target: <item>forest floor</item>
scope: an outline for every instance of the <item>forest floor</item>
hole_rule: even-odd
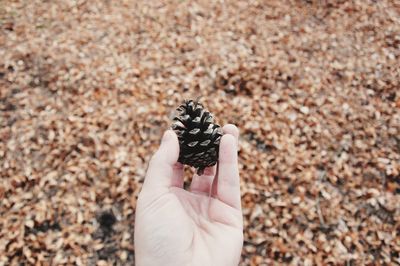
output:
[[[163,132],[170,126],[172,112],[185,99],[201,98],[201,102],[213,113],[220,124],[235,123],[240,129],[240,167],[245,234],[241,265],[400,265],[400,3],[394,0],[256,1],[108,1],[77,1],[2,0],[0,7],[0,265],[132,265],[134,261],[133,233],[136,198],[141,187],[149,159],[157,147]]]

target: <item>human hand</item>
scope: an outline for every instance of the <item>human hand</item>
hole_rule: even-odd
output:
[[[223,129],[224,133],[220,145],[218,167],[207,168],[202,176],[194,175],[189,191],[183,189],[183,166],[177,162],[179,154],[179,145],[177,137],[173,131],[169,130],[164,134],[160,147],[151,159],[144,183],[137,202],[135,224],[135,249],[136,265],[141,266],[175,265],[228,266],[238,265],[240,258],[243,241],[243,226],[237,153],[239,131],[234,125],[226,125]]]

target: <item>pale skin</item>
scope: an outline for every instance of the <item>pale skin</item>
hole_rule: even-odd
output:
[[[176,134],[170,130],[165,132],[160,147],[151,159],[144,183],[137,202],[135,224],[135,249],[136,265],[143,266],[173,265],[178,266],[184,265],[203,266],[229,266],[238,265],[240,258],[243,241],[243,226],[240,191],[237,151],[239,132],[235,125],[227,125],[223,127],[224,134],[221,140],[218,167],[207,168],[202,176],[194,175],[189,190],[183,189],[183,166],[177,162],[179,154],[179,144]]]

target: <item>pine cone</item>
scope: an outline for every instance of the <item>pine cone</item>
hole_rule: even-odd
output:
[[[192,100],[187,100],[177,108],[178,114],[173,120],[174,120],[172,127],[176,134],[177,134],[180,146],[180,152],[178,161],[183,164],[192,166],[198,169],[197,172],[200,176],[206,167],[215,165],[218,159],[219,149],[219,145],[222,135],[222,130],[220,126],[214,123],[214,119],[211,113],[206,110],[200,102],[195,102]]]

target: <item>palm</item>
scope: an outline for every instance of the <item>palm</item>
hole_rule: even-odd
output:
[[[143,258],[138,262],[143,265],[237,265],[242,245],[242,216],[240,206],[240,200],[231,204],[220,199],[217,191],[219,187],[216,181],[206,176],[197,176],[193,177],[191,192],[183,189],[182,184],[181,170],[174,169],[171,173],[170,179],[175,185],[170,187],[153,186],[152,191],[142,190],[137,206],[135,233],[135,243],[137,256]],[[149,169],[148,176],[153,174]],[[193,183],[198,184],[196,188]],[[139,246],[139,242],[144,244]]]

